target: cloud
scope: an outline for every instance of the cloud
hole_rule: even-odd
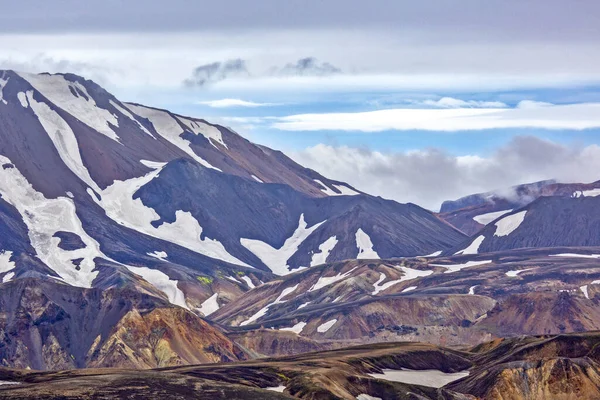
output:
[[[440,108],[505,108],[509,107],[505,103],[496,101],[483,101],[469,100],[467,101],[460,99],[449,97],[443,97],[438,100],[434,100],[408,101],[412,104]]]
[[[315,57],[306,57],[300,59],[294,63],[289,63],[280,69],[273,69],[273,75],[278,76],[329,76],[342,73],[341,69],[327,62],[319,62]]]
[[[226,99],[203,101],[198,102],[198,104],[206,105],[212,108],[219,108],[242,107],[250,107],[248,108],[262,107],[280,105],[280,103],[261,103],[249,101],[238,99],[234,99],[226,98]]]
[[[506,109],[476,108],[428,109],[395,109],[350,113],[331,113],[291,115],[280,118],[272,124],[273,128],[290,131],[313,131],[332,130],[374,132],[392,130],[461,131],[474,130],[528,128],[581,130],[600,127],[600,103],[584,103],[565,105],[541,105],[532,106],[532,101],[528,106]]]
[[[220,62],[215,62],[199,66],[194,69],[192,76],[184,81],[184,84],[189,87],[202,87],[206,85],[218,82],[233,77],[243,77],[249,75],[246,65],[246,61],[238,58]]]
[[[347,182],[363,191],[401,202],[412,202],[433,210],[438,210],[442,202],[471,194],[496,190],[523,183],[555,178],[564,182],[592,182],[600,179],[600,145],[591,145],[586,147],[568,146],[530,136],[519,136],[487,157],[475,156],[455,156],[439,149],[431,149],[416,151],[384,153],[368,149],[343,146],[337,147],[321,144],[290,154],[298,162],[331,178]]]

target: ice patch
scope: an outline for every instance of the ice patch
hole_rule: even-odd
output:
[[[54,75],[20,74],[20,76],[31,84],[40,93],[56,106],[62,109],[86,125],[112,139],[118,142],[119,138],[111,126],[119,127],[117,117],[105,109],[100,108],[89,94],[86,88],[78,82],[71,82],[67,80],[61,75]],[[77,92],[77,96],[72,93]],[[29,99],[31,103],[32,95]]]
[[[253,239],[241,238],[240,243],[255,255],[277,275],[285,275],[291,273],[287,264],[288,260],[297,252],[300,245],[319,227],[326,221],[318,223],[309,228],[304,219],[304,214],[301,213],[298,227],[289,239],[287,239],[281,248],[276,249],[267,243]]]
[[[160,260],[163,261],[168,261],[165,259],[169,256],[168,255],[166,252],[162,251],[153,251],[155,252],[147,253],[147,255]]]
[[[355,235],[357,247],[359,251],[356,259],[378,259],[380,258],[377,252],[373,250],[373,244],[368,234],[367,234],[359,227]]]
[[[317,329],[317,332],[321,333],[325,333],[329,330],[336,324],[337,320],[338,319],[334,319],[320,325]]]
[[[368,374],[368,375],[377,379],[381,379],[391,381],[424,386],[436,388],[440,388],[450,383],[463,378],[469,376],[469,372],[445,373],[438,370],[418,370],[402,369],[400,370],[384,369],[382,374]]]
[[[312,257],[310,267],[320,265],[326,263],[327,258],[335,246],[337,245],[338,241],[336,236],[332,236],[320,245],[319,248],[320,252],[312,254]]]
[[[175,117],[192,132],[197,135],[199,134],[205,137],[214,147],[218,149],[218,148],[215,144],[215,142],[219,143],[226,148],[228,148],[223,140],[221,131],[215,127],[199,121],[192,120],[179,116]]]
[[[170,303],[174,304],[186,309],[189,309],[186,303],[184,294],[178,287],[178,280],[171,280],[168,275],[161,271],[156,269],[152,269],[145,267],[141,267],[125,266],[128,270],[142,278],[166,295]]]
[[[339,273],[335,276],[331,277],[320,277],[316,283],[309,289],[309,293],[315,291],[345,279],[358,267],[355,267],[350,270],[344,273]]]
[[[138,116],[148,119],[155,129],[158,134],[174,145],[182,150],[199,163],[206,167],[221,171],[221,170],[213,166],[195,153],[190,146],[190,142],[181,137],[184,131],[180,124],[168,112],[164,111],[131,104],[127,103],[126,107]]]
[[[269,310],[271,306],[287,302],[282,299],[296,290],[299,285],[298,284],[294,286],[284,289],[282,292],[274,302],[270,303],[261,309],[247,320],[241,323],[240,326],[244,326],[252,323],[256,321],[262,317],[266,315]]]
[[[503,215],[504,215],[513,211],[513,209],[508,209],[510,210],[505,210],[494,212],[477,215],[477,216],[473,217],[473,221],[474,220],[480,224],[485,225],[486,225],[495,220]]]
[[[37,254],[38,258],[54,271],[67,283],[73,286],[90,288],[98,273],[95,269],[94,259],[98,257],[109,259],[100,250],[98,242],[86,233],[76,213],[76,208],[72,199],[65,197],[59,197],[55,199],[46,199],[42,193],[36,191],[16,167],[8,169],[0,169],[0,192],[5,200],[17,209],[28,229],[28,233],[31,243]],[[81,238],[85,247],[71,251],[64,250],[59,247],[60,239],[52,236],[59,231],[72,232]],[[80,270],[76,270],[71,259],[83,258],[80,266]],[[0,156],[0,164],[12,162],[6,157]]]
[[[54,111],[45,103],[36,101],[33,97],[33,91],[27,91],[26,96],[32,109],[53,143],[60,157],[65,164],[71,171],[91,188],[99,192],[100,189],[90,175],[82,160],[77,139],[71,128],[59,114]]]
[[[471,261],[461,264],[442,265],[440,264],[430,264],[430,266],[438,267],[442,267],[448,269],[443,273],[452,273],[457,272],[465,268],[467,268],[482,265],[487,264],[492,262],[492,260],[485,260],[483,261]]]
[[[206,317],[217,311],[220,307],[218,303],[218,293],[214,293],[213,295],[203,302],[199,308],[196,309]]]
[[[245,281],[248,287],[251,289],[255,288],[255,286],[252,281],[250,277],[246,276],[242,276],[241,279]]]
[[[481,235],[480,235],[466,248],[463,250],[456,252],[455,255],[461,254],[465,255],[469,255],[478,254],[479,248],[485,239],[485,236]]]
[[[289,331],[293,332],[299,335],[307,324],[306,322],[300,322],[295,325],[291,327],[287,328],[282,328],[278,330],[283,331]]]
[[[496,227],[497,227],[494,236],[501,237],[510,235],[513,232],[519,227],[524,220],[526,215],[527,211],[521,211],[521,212],[514,214],[508,216],[500,220],[495,223]]]

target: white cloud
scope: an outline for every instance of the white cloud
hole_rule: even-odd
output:
[[[206,105],[213,108],[219,108],[242,107],[248,107],[252,108],[257,107],[264,107],[269,106],[280,105],[277,103],[260,103],[251,101],[247,101],[239,99],[226,98],[226,99],[215,100],[207,101],[201,101],[197,103],[199,104]]]
[[[472,130],[526,128],[555,129],[568,129],[579,130],[600,127],[600,103],[584,103],[565,105],[550,105],[540,106],[530,102],[529,106],[506,109],[480,108],[425,109],[395,109],[350,113],[332,113],[291,115],[279,118],[272,126],[277,129],[292,131],[310,131],[333,130],[373,132],[391,130],[463,131]]]
[[[336,147],[322,144],[291,154],[296,161],[333,179],[347,182],[365,192],[401,202],[412,202],[436,211],[444,200],[454,199],[470,194],[495,190],[523,183],[555,178],[564,182],[592,182],[600,179],[600,146],[592,145],[585,147],[567,146],[529,136],[517,137],[488,157],[476,156],[455,156],[441,150],[431,149],[418,151],[386,153],[367,149],[342,146]]]
[[[442,108],[506,108],[508,107],[505,103],[496,101],[487,101],[465,100],[449,97],[444,97],[438,100],[433,100],[413,101],[410,103],[414,104]]]

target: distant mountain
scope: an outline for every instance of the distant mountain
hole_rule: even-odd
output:
[[[28,279],[28,287],[51,300],[57,283],[72,287],[72,298],[85,298],[96,290],[116,290],[124,296],[149,295],[142,308],[132,305],[130,310],[144,316],[146,310],[183,308],[185,313],[170,311],[170,323],[197,316],[208,316],[253,287],[295,270],[350,258],[383,258],[420,255],[451,248],[464,241],[466,236],[430,212],[412,204],[401,204],[365,194],[345,183],[329,179],[292,161],[282,153],[250,142],[228,128],[143,105],[122,102],[95,83],[72,74],[36,75],[0,70],[0,278],[7,287]],[[18,359],[34,368],[53,368],[53,362],[40,360],[40,354],[50,354],[50,359],[65,359],[57,355],[70,350],[70,332],[48,329],[37,346],[30,345],[24,337],[30,331],[18,331],[5,358],[6,366]],[[107,345],[131,314],[121,313],[102,318],[103,330],[94,349]],[[53,317],[43,322],[56,327],[61,318],[79,318],[94,301],[80,301],[84,311],[73,311],[59,300],[52,300]],[[171,343],[176,349],[173,363],[204,359],[204,352],[183,355],[185,346]],[[73,354],[76,366],[90,365],[84,341]],[[138,359],[137,349],[115,365],[146,364]],[[7,318],[0,326],[5,332],[18,310],[7,306]],[[38,311],[24,308],[28,320],[37,320]],[[205,330],[200,319],[190,325]],[[97,335],[92,329],[85,335]],[[20,354],[27,347],[32,352]],[[96,365],[112,365],[108,361]]]
[[[510,188],[467,196],[454,201],[445,201],[442,205],[438,216],[469,236],[478,232],[486,225],[503,215],[527,205],[542,196],[558,196],[569,197],[579,195],[589,196],[600,192],[600,181],[591,184],[571,183],[558,183],[552,180],[514,186]]]

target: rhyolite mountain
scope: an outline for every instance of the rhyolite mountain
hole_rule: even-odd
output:
[[[468,235],[473,235],[481,230],[486,225],[503,215],[527,205],[541,197],[550,196],[573,197],[586,196],[590,197],[600,193],[600,181],[588,184],[576,183],[559,183],[554,180],[547,180],[533,183],[519,185],[495,191],[470,195],[456,200],[443,202],[439,214],[441,218]]]
[[[208,316],[253,287],[296,270],[345,259],[418,256],[455,247],[467,237],[429,211],[412,204],[401,204],[365,194],[345,183],[331,180],[292,161],[280,152],[250,142],[228,128],[143,105],[122,102],[93,82],[72,74],[26,74],[0,70],[0,277],[2,284],[0,334],[8,335],[0,352],[2,364],[36,368],[126,365],[149,367],[218,359],[243,359],[247,355],[197,316]],[[133,320],[162,335],[147,346],[130,335],[119,335]],[[202,337],[208,330],[219,341],[193,351],[193,337]],[[74,323],[97,314],[101,325],[75,329]],[[173,332],[171,326],[181,321],[187,332]],[[113,311],[98,314],[103,307]]]

